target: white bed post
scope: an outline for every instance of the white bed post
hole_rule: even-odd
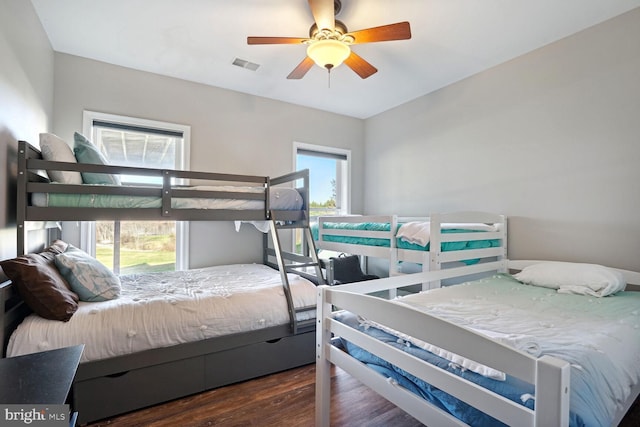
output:
[[[498,261],[503,261],[504,267],[498,272],[504,273],[509,273],[508,264],[508,249],[507,244],[508,246],[507,235],[507,229],[508,225],[506,216],[503,215],[502,217],[501,230],[500,228],[503,253],[502,256],[498,257]]]
[[[316,427],[329,427],[331,411],[330,409],[331,391],[331,364],[329,361],[327,352],[330,344],[331,335],[324,323],[324,319],[328,318],[331,314],[332,308],[331,304],[325,302],[325,294],[331,287],[324,285],[317,288],[316,339],[316,376],[315,399],[315,407]]]
[[[390,243],[389,276],[395,276],[400,274],[399,268],[398,251],[396,236],[399,224],[397,215],[393,215],[391,218],[390,227],[390,235],[389,239]]]
[[[440,257],[441,253],[441,239],[440,235],[441,231],[441,223],[442,221],[439,214],[432,214],[429,219],[430,234],[429,251],[429,271],[433,271],[442,270]],[[441,280],[428,282],[428,289],[439,288],[441,285]],[[423,291],[425,286],[423,285]]]
[[[397,231],[399,226],[399,221],[397,215],[392,215],[390,223],[389,236],[389,243],[390,241],[389,249],[390,253],[389,258],[389,276],[391,277],[400,275],[399,261],[398,254],[398,248],[396,238]],[[388,290],[388,299],[395,299],[397,296],[397,289],[393,288]]]
[[[550,356],[543,356],[537,360],[536,365],[535,416],[534,426],[539,427],[555,426],[562,427],[569,427],[570,376],[570,363]]]

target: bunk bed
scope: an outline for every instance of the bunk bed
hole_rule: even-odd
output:
[[[85,352],[74,381],[70,403],[82,424],[209,389],[313,362],[315,339],[315,284],[296,273],[315,267],[314,281],[324,283],[311,236],[308,221],[308,171],[300,171],[276,178],[256,176],[125,167],[101,164],[85,164],[43,159],[41,151],[21,140],[18,149],[17,205],[18,256],[42,256],[50,260],[69,250],[66,242],[58,241],[37,254],[26,254],[29,224],[33,222],[97,220],[258,221],[267,225],[268,231],[264,238],[263,264],[220,266],[174,273],[120,276],[121,297],[103,302],[81,302],[66,322],[45,319],[35,314],[9,280],[0,286],[3,313],[0,333],[7,356],[85,342]],[[111,304],[119,317],[139,318],[145,324],[151,317],[168,328],[177,328],[174,322],[163,318],[173,306],[182,307],[183,319],[194,332],[188,337],[175,330],[145,330],[143,326],[119,325],[105,332],[91,331],[95,336],[104,335],[108,342],[116,339],[110,335],[114,330],[144,344],[123,344],[110,347],[83,335],[83,325],[115,325],[107,316]],[[123,174],[162,177],[163,186],[105,184],[94,184],[53,182],[48,179],[51,171],[68,171],[116,176]],[[250,304],[257,295],[263,302],[253,309],[253,317],[238,320],[219,331],[213,327],[224,312],[208,298],[227,304],[234,299]],[[283,229],[302,228],[308,245],[303,255],[285,251],[277,231]],[[27,347],[34,339],[17,335],[32,326],[50,328],[36,340],[36,348]],[[148,318],[137,311],[142,307],[160,305],[159,312]],[[74,338],[50,336],[57,330],[74,333]],[[230,305],[225,309],[245,313],[252,310]]]
[[[388,260],[390,277],[402,273],[402,263],[418,263],[420,271],[438,270],[444,267],[467,265],[482,261],[506,258],[507,251],[507,220],[504,215],[482,212],[452,212],[431,215],[427,217],[404,217],[396,215],[368,215],[320,216],[312,226],[317,249]]]
[[[502,260],[493,262],[393,277],[366,282],[318,288],[318,311],[316,380],[316,426],[328,426],[330,417],[331,379],[330,368],[333,363],[426,425],[451,426],[475,425],[564,426],[617,426],[640,393],[640,319],[638,315],[640,292],[624,291],[626,284],[640,284],[640,273],[608,268],[591,264]],[[479,274],[484,277],[391,300],[376,297],[370,294],[416,283],[459,277],[465,279]]]

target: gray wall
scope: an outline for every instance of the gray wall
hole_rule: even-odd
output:
[[[505,212],[510,218],[510,257],[515,258],[547,258],[606,263],[640,271],[640,223],[636,213],[640,205],[639,177],[640,133],[640,13],[638,9],[502,65],[364,121],[118,67],[53,52],[30,3],[23,0],[0,0],[0,148],[0,163],[7,172],[0,175],[0,259],[15,255],[14,178],[15,141],[22,138],[35,143],[39,132],[52,131],[68,139],[81,125],[83,109],[182,123],[192,126],[191,169],[274,175],[291,170],[293,140],[353,149],[353,212],[423,215],[430,212],[467,209]],[[200,224],[192,228],[191,266],[259,259],[259,236],[249,229],[237,235],[230,224]]]
[[[294,141],[351,149],[353,158],[352,207],[353,211],[363,211],[362,184],[364,161],[364,122],[360,120],[222,89],[111,65],[70,55],[55,53],[54,133],[70,141],[74,131],[82,130],[82,113],[83,109],[177,123],[191,126],[191,170],[276,176],[292,171]],[[249,227],[243,227],[238,235],[235,231],[232,223],[192,223],[190,237],[190,267],[239,262],[261,261],[261,234]]]
[[[30,2],[22,0],[0,0],[0,89],[0,260],[16,256],[15,187],[17,140],[26,139],[38,144],[38,133],[47,129],[51,121],[53,102],[53,74],[54,54],[49,42]]]
[[[509,256],[513,259],[551,259],[603,263],[622,268],[640,270],[640,34],[640,8],[367,120],[366,127],[365,212],[370,213],[396,213],[416,215],[457,210],[484,210],[504,213],[510,217]]]

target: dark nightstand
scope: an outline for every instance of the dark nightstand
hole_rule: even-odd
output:
[[[79,345],[64,348],[30,354],[26,355],[0,359],[0,403],[5,404],[65,404],[78,367],[84,346]]]

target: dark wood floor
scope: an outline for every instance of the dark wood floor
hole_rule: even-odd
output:
[[[249,426],[258,426],[301,427],[314,425],[315,365],[309,365],[277,374],[217,389],[92,424],[91,427],[130,427],[147,426],[152,427]],[[342,371],[334,368],[332,383],[332,396],[340,396],[340,399],[332,399],[332,426],[366,427],[385,426],[422,426],[419,422],[394,406]]]
[[[281,373],[213,390],[92,424],[89,427],[156,427],[253,426],[266,427],[270,426],[295,427],[314,426],[315,365],[309,365]],[[336,427],[383,427],[413,427],[423,425],[339,369],[333,368],[331,426]],[[640,405],[637,401],[635,406],[626,416],[620,427],[640,427]]]

